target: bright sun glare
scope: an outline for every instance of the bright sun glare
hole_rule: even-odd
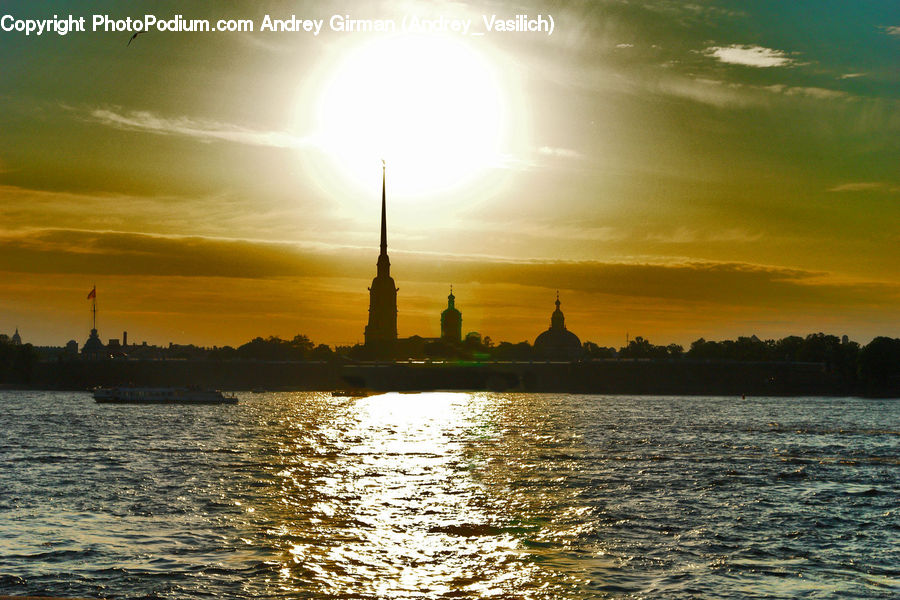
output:
[[[330,80],[319,90],[316,137],[328,156],[337,175],[364,189],[371,187],[373,167],[380,167],[380,159],[385,159],[389,165],[392,191],[401,196],[413,196],[450,190],[471,182],[487,169],[500,163],[508,121],[507,106],[497,75],[484,56],[461,41],[437,36],[404,35],[370,42],[355,48],[330,71]]]

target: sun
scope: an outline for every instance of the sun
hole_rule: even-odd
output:
[[[399,196],[413,197],[449,191],[464,186],[501,163],[509,121],[508,102],[494,66],[483,54],[460,39],[431,35],[404,35],[373,40],[355,47],[331,68],[315,102],[316,140],[334,174],[363,189],[371,187],[373,168],[381,166],[381,158],[388,162],[393,192]]]

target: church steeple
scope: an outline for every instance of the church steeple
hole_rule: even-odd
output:
[[[386,214],[386,165],[384,160],[382,160],[383,169],[381,223],[380,252],[377,263],[377,270],[378,276],[382,276],[390,277],[390,263],[387,251],[387,237]]]
[[[387,255],[387,238],[386,215],[386,164],[384,160],[382,160],[383,170],[382,201],[381,224],[381,232],[380,255]]]
[[[390,263],[387,252],[386,197],[386,165],[382,159],[383,172],[380,243],[380,250],[377,262],[377,273],[370,288],[370,299],[368,323],[365,329],[365,344],[376,355],[387,357],[391,355],[394,343],[397,339],[397,289],[390,275]]]
[[[454,344],[459,344],[461,341],[461,324],[462,320],[461,313],[455,306],[455,297],[453,293],[452,284],[448,298],[448,306],[441,314],[441,338],[445,341]]]

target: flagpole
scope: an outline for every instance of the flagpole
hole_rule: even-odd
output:
[[[93,322],[92,329],[96,330],[96,287],[94,284],[93,288],[94,292],[92,296],[92,312]]]

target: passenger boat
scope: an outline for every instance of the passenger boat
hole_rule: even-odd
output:
[[[97,403],[144,404],[237,404],[237,399],[234,395],[226,396],[218,390],[206,390],[183,387],[114,387],[108,388],[98,387],[93,390],[93,397]]]

